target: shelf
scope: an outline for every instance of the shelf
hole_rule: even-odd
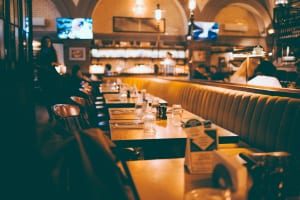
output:
[[[131,49],[125,48],[116,48],[112,49],[91,49],[91,57],[97,59],[97,58],[102,59],[102,58],[129,59],[162,59],[166,57],[167,52],[171,52],[173,59],[186,59],[186,52],[185,50],[165,49],[135,49],[129,48]]]
[[[152,60],[161,60],[165,58],[155,58],[143,57],[135,58],[137,57],[132,58],[118,57],[99,57],[101,58],[97,57],[91,57],[91,59],[99,60],[102,59],[119,59],[130,60],[128,59],[137,60],[147,59]],[[188,58],[172,58],[175,60],[185,60]]]
[[[115,50],[120,49],[133,49],[137,50],[141,49],[145,49],[150,50],[148,49],[155,50],[159,49],[164,50],[185,50],[185,47],[183,46],[172,46],[160,45],[159,47],[155,46],[148,46],[150,47],[142,46],[133,46],[135,45],[129,46],[122,46],[111,45],[107,46],[101,46],[97,48],[100,49],[117,49]]]

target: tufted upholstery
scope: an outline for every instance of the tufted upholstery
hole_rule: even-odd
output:
[[[252,147],[265,151],[286,151],[299,154],[300,150],[300,145],[297,145],[300,141],[300,100],[291,98],[265,95],[217,87],[170,80],[166,80],[154,78],[124,77],[122,81],[131,85],[136,85],[139,89],[144,88],[150,93],[168,101],[170,105],[175,104],[181,104],[183,108],[204,118],[209,119],[215,123],[235,133],[240,135],[241,139]]]

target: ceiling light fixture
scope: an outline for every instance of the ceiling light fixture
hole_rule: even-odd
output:
[[[191,12],[195,10],[196,6],[196,0],[189,0],[189,2],[188,7]]]
[[[138,14],[138,16],[143,14],[145,10],[144,1],[142,0],[136,0],[135,2],[135,6],[134,6],[133,11],[137,16]]]

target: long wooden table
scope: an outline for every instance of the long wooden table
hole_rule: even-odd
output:
[[[140,118],[137,114],[135,108],[109,108],[108,113],[109,111],[109,116],[110,120],[139,120]]]
[[[119,86],[112,84],[100,84],[99,88],[99,92],[103,94],[115,94],[119,93],[119,88],[118,88]]]
[[[110,108],[123,108],[134,107],[136,102],[137,102],[138,98],[137,97],[125,98],[120,98],[120,95],[118,94],[114,94],[108,93],[103,95],[105,99],[106,105]],[[167,102],[165,100],[158,98],[160,104],[163,104],[167,105]],[[154,96],[150,96],[151,98]]]
[[[137,190],[139,196],[141,200],[152,200],[156,199],[177,200],[183,200],[186,193],[190,192],[192,190],[200,188],[208,187],[212,186],[211,174],[191,174],[185,169],[184,164],[184,158],[179,158],[175,159],[163,159],[149,160],[127,161],[127,165],[135,186]],[[289,186],[291,191],[287,195],[286,200],[300,200],[298,184],[296,185],[290,181]],[[233,192],[232,199],[238,200],[241,198],[237,198]],[[245,162],[241,160],[241,164]],[[205,199],[203,198],[199,198],[200,200]]]
[[[130,128],[122,128],[122,126],[118,127],[115,125],[121,124],[125,122],[131,124],[142,122],[137,115],[134,108],[110,108],[109,110],[111,137],[112,140],[120,144],[125,143],[131,143],[132,146],[135,142],[139,143],[146,142],[150,140],[175,139],[184,139],[185,141],[187,135],[185,129],[179,126],[174,126],[172,122],[170,114],[168,114],[168,120],[156,120],[155,124],[156,134],[145,134],[141,126],[134,127]],[[233,143],[237,143],[239,140],[239,136],[219,126],[213,124],[211,128],[216,128],[217,132],[219,136],[219,144]],[[198,119],[203,122],[203,119],[185,110],[184,111],[182,117],[183,121],[186,121],[188,119]]]
[[[111,140],[115,143],[120,147],[141,147],[144,151],[146,159],[157,158],[184,157],[186,143],[187,133],[187,129],[183,128],[180,126],[174,126],[171,119],[170,113],[167,120],[157,120],[155,123],[155,128],[156,132],[151,134],[144,132],[142,121],[137,117],[134,108],[109,108],[110,122],[110,132]],[[236,144],[239,140],[239,136],[227,130],[215,125],[212,125],[212,128],[216,128],[217,132],[219,136],[219,144]],[[184,120],[195,118],[201,119],[195,115],[187,111],[184,111],[182,118]]]
[[[129,161],[127,162],[132,178],[141,200],[183,200],[184,198],[184,194],[189,191],[201,187],[207,187],[211,186],[211,182],[210,175],[200,174],[189,174],[184,168],[184,161],[183,157],[178,159],[165,159],[149,160]]]
[[[115,107],[119,107],[117,108],[124,107],[134,107],[137,100],[137,98],[120,98],[120,95],[118,94],[114,94],[108,93],[103,95],[105,100],[106,105],[110,108]]]

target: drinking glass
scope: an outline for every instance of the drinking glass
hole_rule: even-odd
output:
[[[126,101],[127,99],[127,91],[125,89],[121,89],[119,95],[121,101]]]
[[[151,134],[155,134],[156,130],[155,132],[155,118],[156,116],[151,111],[147,111],[144,116],[143,118],[144,124],[144,133]]]
[[[141,119],[143,118],[143,116],[145,109],[142,101],[137,101],[135,104],[135,111],[138,118]]]
[[[152,106],[159,106],[159,98],[155,97],[152,99]]]
[[[159,110],[158,110],[160,105],[159,104],[159,99],[156,97],[154,97],[152,101],[152,106],[151,104],[152,108],[152,111],[155,115],[158,119],[159,117]]]
[[[141,95],[143,100],[146,100],[146,89],[142,89],[141,91]]]
[[[130,96],[134,97],[138,97],[138,90],[135,84],[132,88],[132,92],[131,90],[132,95]]]
[[[182,105],[176,104],[175,103],[172,107],[172,122],[174,126],[181,126],[182,122],[182,116],[183,110],[181,106]]]

